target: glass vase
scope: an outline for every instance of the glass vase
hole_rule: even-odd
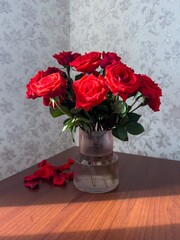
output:
[[[114,189],[118,186],[119,180],[119,164],[118,155],[113,152],[113,138],[111,130],[105,131],[90,131],[86,132],[81,129],[79,131],[79,153],[75,160],[74,169],[74,184],[76,188],[80,190],[85,192],[96,193],[101,193],[108,192]]]

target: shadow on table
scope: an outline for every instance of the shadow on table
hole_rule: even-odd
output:
[[[60,203],[94,201],[103,201],[124,199],[143,198],[160,196],[180,195],[180,162],[153,158],[144,157],[125,154],[119,154],[120,162],[120,176],[119,187],[110,193],[100,194],[89,194],[81,192],[74,187],[72,182],[70,182],[65,186],[61,187],[57,187],[51,184],[42,182],[39,187],[39,189],[34,190],[30,190],[24,187],[23,182],[24,175],[32,174],[37,168],[36,166],[11,177],[5,180],[0,183],[0,206],[10,206],[33,205]]]
[[[56,240],[72,240],[70,239],[79,240],[84,239],[88,240],[97,239],[104,240],[102,239],[111,240],[133,240],[137,239],[140,240],[144,239],[149,240],[153,239],[154,240],[179,240],[180,238],[180,224],[174,224],[172,225],[166,225],[154,226],[140,227],[126,228],[101,230],[79,231],[70,231],[68,232],[67,228],[65,231],[58,233],[51,233],[37,234],[25,235],[27,234],[19,235],[20,234],[10,236],[2,235],[0,236],[0,240],[21,240],[19,239],[28,240],[32,239],[35,240],[47,239]],[[59,230],[61,226],[59,224]]]

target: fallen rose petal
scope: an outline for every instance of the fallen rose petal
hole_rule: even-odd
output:
[[[27,182],[32,181],[38,179],[38,178],[35,174],[35,173],[31,175],[29,175],[24,177],[24,181]]]
[[[42,167],[47,164],[47,160],[43,159],[45,160],[43,160],[36,165],[40,168],[41,167]]]
[[[54,175],[54,172],[52,168],[51,169],[51,165],[47,164],[45,165],[35,172],[35,174],[38,178],[42,178],[48,180]]]
[[[54,174],[54,172],[49,164],[47,164],[45,165],[36,171],[34,174],[24,177],[24,181],[28,182],[31,181],[39,179],[44,179],[49,180]]]
[[[67,163],[72,164],[74,164],[74,160],[72,159],[68,159]]]
[[[58,173],[63,171],[63,167],[61,166],[51,166],[51,167],[53,171]]]
[[[68,163],[66,163],[60,167],[62,170],[69,170],[70,166],[70,164]]]
[[[74,160],[72,159],[68,159],[66,163],[60,166],[53,166],[48,163],[46,159],[45,159],[38,163],[38,166],[40,168],[31,175],[25,176],[24,179],[25,182],[24,186],[32,189],[35,188],[39,186],[38,184],[39,184],[38,180],[45,180],[46,182],[51,180],[51,182],[55,185],[61,186],[65,184],[66,184],[66,180],[73,180],[74,174],[74,172],[62,172],[70,169],[70,164],[71,166],[74,162]]]
[[[38,181],[35,181],[31,182],[27,182],[23,185],[28,188],[33,189],[37,188],[39,186],[39,182]]]
[[[62,170],[69,170],[70,166],[70,165],[74,164],[74,160],[70,159],[68,159],[68,160],[65,164],[60,167]]]
[[[65,184],[66,182],[66,178],[63,176],[55,176],[53,179],[53,184],[59,186],[61,186]]]

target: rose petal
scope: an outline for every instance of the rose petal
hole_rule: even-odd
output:
[[[25,175],[24,180],[25,182],[29,182],[35,180],[37,180],[37,176],[34,174],[26,176]]]
[[[73,180],[74,173],[72,172],[63,172],[65,169],[65,171],[70,169],[70,164],[71,166],[74,162],[74,160],[72,159],[68,159],[66,163],[60,166],[53,166],[48,163],[45,159],[38,163],[38,165],[39,169],[32,174],[24,177],[25,184],[25,187],[28,187],[32,189],[37,187],[39,182],[37,181],[41,179],[48,181],[52,180],[53,184],[56,185],[60,186],[65,184],[66,182],[66,180]]]
[[[67,163],[61,166],[62,170],[69,170],[70,166],[70,165],[71,164]]]
[[[61,186],[65,184],[66,182],[66,178],[64,176],[58,175],[60,176],[55,176],[53,179],[53,184],[59,186]]]
[[[74,164],[74,160],[72,159],[68,159],[67,163],[68,162],[70,164]]]
[[[39,168],[47,164],[47,160],[42,160],[42,161],[37,164],[37,165]]]
[[[54,174],[54,172],[49,164],[47,164],[45,165],[35,172],[34,174],[24,177],[24,181],[28,182],[31,181],[39,179],[44,179],[49,180]]]
[[[33,189],[37,188],[39,186],[39,182],[38,181],[35,181],[31,182],[27,182],[23,185],[28,188]]]
[[[54,174],[54,172],[52,168],[51,169],[51,165],[47,164],[45,165],[35,172],[35,175],[40,178],[47,179],[47,180],[51,178]]]

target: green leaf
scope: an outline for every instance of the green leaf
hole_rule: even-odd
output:
[[[127,114],[129,118],[129,121],[132,122],[137,122],[141,116],[141,115],[131,112],[132,113],[129,113]]]
[[[72,126],[72,123],[74,119],[72,118],[68,118],[63,122],[64,126],[62,130],[62,131],[66,131],[68,129]]]
[[[59,110],[60,111],[64,114],[68,115],[70,118],[72,115],[67,107],[62,105],[58,103],[59,102],[55,100],[57,99],[51,98],[50,99],[51,103],[52,101],[53,106],[56,106]]]
[[[60,105],[59,107],[62,111],[63,112],[68,115],[71,115],[69,109],[65,106]]]
[[[75,142],[75,138],[74,135],[76,128],[73,126],[70,128],[71,132],[72,141]]]
[[[143,127],[140,123],[136,122],[129,122],[126,127],[127,127],[128,134],[129,133],[133,135],[138,135],[142,133],[143,131],[144,133],[144,128]]]
[[[99,111],[108,112],[109,110],[107,106],[102,104],[96,106]]]
[[[49,108],[51,116],[55,118],[61,116],[65,114],[60,110],[61,109],[51,107]]]
[[[127,104],[125,102],[117,100],[117,101],[114,102],[112,106],[113,112],[116,113],[121,114],[125,114],[127,110]]]
[[[87,125],[87,124],[83,122],[82,124],[83,130],[88,131],[89,129],[89,125]]]
[[[82,121],[77,119],[75,120],[71,123],[71,127],[72,126],[76,127],[82,124]]]
[[[88,124],[92,123],[92,121],[88,119],[82,117],[78,117],[77,120],[83,122],[87,123]]]
[[[94,117],[88,113],[89,112],[84,111],[84,114],[92,123],[93,119],[92,117]]]
[[[74,128],[75,129],[79,126],[84,125],[84,128],[89,129],[88,124],[89,122],[90,124],[90,121],[86,119],[82,118],[68,118],[63,122],[64,126],[62,130],[62,131],[66,131],[65,130]]]
[[[64,120],[63,124],[65,125],[69,125],[73,120],[73,118],[68,118]]]
[[[73,114],[77,114],[80,113],[81,109],[79,108],[73,108],[69,111]]]
[[[115,125],[117,121],[117,114],[113,114],[113,115],[103,117],[100,122],[101,122],[101,126],[102,125],[104,129],[111,129],[114,125],[115,127]]]
[[[75,76],[75,80],[78,80],[82,78],[83,76],[83,74],[81,73]]]
[[[126,115],[123,117],[119,116],[119,117],[118,121],[116,125],[120,127],[120,126],[123,127],[128,123],[129,119],[130,118]]]
[[[112,132],[113,136],[114,136],[119,139],[123,141],[128,141],[128,139],[127,130],[125,128],[119,127],[115,127],[117,128],[112,129]]]
[[[62,128],[62,132],[63,132],[70,128],[69,125],[64,125],[63,130]]]
[[[70,109],[74,108],[74,104],[73,100],[74,102],[73,97],[73,93],[72,95],[70,91],[66,91],[67,97],[68,98],[64,99],[64,102],[59,106],[62,107],[62,106],[65,107],[63,106],[67,107],[67,108],[70,112],[69,108]]]

